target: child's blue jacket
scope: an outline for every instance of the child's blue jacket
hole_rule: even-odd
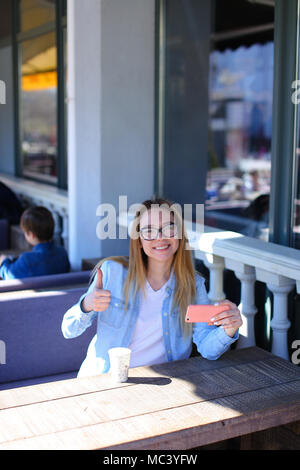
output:
[[[32,251],[23,253],[15,260],[8,258],[5,259],[1,265],[0,270],[0,278],[5,280],[54,274],[69,272],[70,266],[68,256],[66,251],[63,247],[55,245],[54,241],[44,242],[38,244],[33,247]]]

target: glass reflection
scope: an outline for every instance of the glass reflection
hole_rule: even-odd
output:
[[[209,165],[207,174],[205,210],[206,224],[241,233],[245,235],[268,240],[270,179],[271,173],[272,105],[273,100],[274,48],[273,36],[274,5],[232,1],[225,4],[217,0],[212,31],[213,42],[210,57],[209,88]],[[242,15],[241,7],[246,9]],[[236,15],[230,15],[235,11]]]
[[[53,183],[57,181],[57,104],[56,100],[57,90],[56,51],[55,33],[51,33],[39,37],[29,41],[25,41],[21,44],[22,70],[21,95],[21,123],[23,166],[23,174],[27,176],[38,177]]]
[[[224,51],[213,51],[210,56],[210,123],[209,127],[210,137],[209,153],[210,167],[207,178],[206,199],[206,210],[222,210],[229,214],[246,216],[252,219],[253,223],[241,220],[239,230],[247,235],[267,239],[268,215],[268,206],[270,187],[271,157],[272,107],[273,73],[273,42],[265,44],[255,44],[250,47],[240,47],[234,50],[228,49]]]
[[[56,0],[20,0],[20,31],[24,32],[54,21],[56,16]]]

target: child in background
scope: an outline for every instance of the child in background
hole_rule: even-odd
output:
[[[54,221],[51,212],[43,206],[34,206],[24,211],[21,217],[20,226],[28,243],[33,246],[32,251],[22,253],[16,260],[12,260],[5,255],[0,255],[0,277],[4,280],[62,273],[69,272],[70,268],[69,260],[66,250],[62,247],[56,246],[53,240],[54,228]]]

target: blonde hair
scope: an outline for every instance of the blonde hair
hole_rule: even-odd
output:
[[[153,205],[169,209],[174,216],[174,221],[177,226],[177,229],[181,230],[178,248],[174,256],[172,264],[172,269],[174,273],[176,282],[172,308],[176,305],[179,307],[180,317],[182,327],[185,334],[190,331],[191,326],[185,322],[185,316],[188,305],[194,303],[196,292],[195,272],[191,252],[187,247],[188,243],[181,214],[176,205],[165,199],[156,198],[158,199],[147,200],[141,204],[140,209],[136,212],[134,220],[134,229],[138,234],[139,230],[139,221],[142,215],[146,210],[150,210]],[[139,238],[131,236],[130,241],[129,257],[114,256],[103,259],[98,262],[93,271],[92,278],[97,270],[106,260],[112,260],[118,262],[128,269],[128,273],[123,288],[123,292],[126,311],[131,293],[134,299],[139,290],[145,293],[145,289],[147,272],[147,256],[142,249]]]

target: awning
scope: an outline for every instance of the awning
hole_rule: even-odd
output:
[[[21,85],[22,91],[30,91],[43,90],[57,87],[57,71],[48,71],[50,72],[45,72],[28,75],[24,75],[22,78],[22,83]]]

